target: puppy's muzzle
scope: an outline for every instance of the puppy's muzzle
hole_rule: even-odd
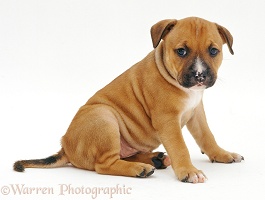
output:
[[[195,86],[198,87],[202,87],[207,88],[213,86],[216,80],[216,76],[212,69],[204,62],[198,59],[194,59],[196,60],[188,67],[183,72],[180,79],[180,83],[183,87],[187,88],[191,88]]]

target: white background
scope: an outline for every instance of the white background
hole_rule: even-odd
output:
[[[162,1],[154,0],[143,1],[121,0],[76,1],[62,0],[26,0],[22,1],[0,0],[0,150],[1,154],[0,171],[0,190],[5,193],[5,186],[11,188],[10,195],[0,195],[0,199],[92,199],[92,194],[71,194],[59,195],[60,184],[69,184],[78,191],[79,187],[116,187],[131,188],[130,194],[115,194],[113,199],[226,199],[264,199],[264,171],[265,167],[264,154],[265,147],[264,140],[265,129],[264,108],[265,97],[264,93],[265,75],[264,57],[265,35],[265,2],[260,0],[245,1],[227,0],[218,1],[194,0],[181,1],[177,0]],[[19,173],[12,171],[13,162],[19,159],[44,158],[60,150],[60,140],[76,112],[94,93],[132,65],[140,60],[152,50],[150,27],[160,20],[168,18],[180,19],[189,16],[198,16],[218,23],[226,27],[234,37],[234,56],[230,55],[226,44],[224,48],[224,60],[219,73],[219,78],[215,86],[205,92],[204,99],[208,122],[218,142],[223,148],[240,153],[245,157],[245,162],[234,164],[212,164],[205,155],[201,155],[199,149],[187,131],[183,130],[193,163],[198,168],[203,170],[209,179],[205,184],[184,184],[177,181],[171,168],[156,171],[154,175],[145,179],[99,175],[95,173],[70,167],[54,169],[27,169],[25,173]],[[12,192],[12,184],[25,184],[26,188],[46,187],[53,188],[53,194],[29,194],[19,195]],[[109,199],[109,195],[99,194],[96,199]]]

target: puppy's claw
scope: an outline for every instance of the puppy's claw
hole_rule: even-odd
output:
[[[145,177],[146,169],[145,169],[138,175],[136,176],[140,178],[141,178]]]
[[[188,176],[185,177],[185,178],[181,180],[181,182],[188,183]]]
[[[148,177],[152,175],[154,173],[155,169],[154,167],[151,171],[146,174],[146,177]]]

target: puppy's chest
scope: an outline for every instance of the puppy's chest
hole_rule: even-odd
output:
[[[192,111],[196,108],[201,101],[202,100],[203,92],[201,91],[190,91],[188,94],[188,98],[186,100],[184,106],[185,104],[185,108],[183,109],[184,113]]]
[[[186,124],[192,116],[195,108],[198,106],[202,99],[202,94],[204,93],[200,92],[194,92],[192,91],[189,95],[189,97],[185,102],[181,122],[183,127]]]

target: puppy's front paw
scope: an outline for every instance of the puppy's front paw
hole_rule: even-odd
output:
[[[204,183],[207,179],[207,178],[204,173],[200,170],[195,169],[197,168],[192,167],[190,168],[184,168],[178,169],[177,176],[180,181],[190,183]]]
[[[221,151],[213,155],[209,156],[211,162],[227,163],[240,162],[245,159],[244,158],[244,157],[236,153],[232,153],[225,151]]]

